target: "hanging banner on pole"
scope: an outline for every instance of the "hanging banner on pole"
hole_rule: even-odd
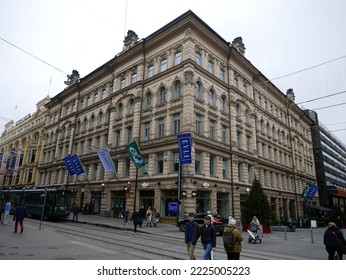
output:
[[[111,158],[108,149],[104,148],[103,149],[99,149],[97,152],[98,155],[104,168],[105,172],[111,172],[115,171],[112,159]]]
[[[304,188],[302,193],[302,197],[309,200],[313,200],[314,197],[319,188],[317,185],[309,183],[307,183]]]
[[[182,165],[187,164],[191,164],[192,162],[192,151],[191,153],[192,145],[192,138],[191,133],[184,133],[186,134],[181,134],[177,135],[179,150],[180,160],[180,164]]]
[[[136,141],[133,142],[127,145],[125,145],[125,149],[126,149],[131,159],[135,165],[136,168],[138,169],[145,166],[145,163],[143,158],[141,154],[138,146],[136,142]]]

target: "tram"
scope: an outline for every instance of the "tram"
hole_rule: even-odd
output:
[[[68,218],[70,211],[70,207],[71,191],[69,190],[56,189],[44,188],[35,188],[33,189],[16,189],[0,190],[0,205],[1,209],[5,208],[6,203],[10,202],[11,206],[10,213],[13,214],[16,208],[17,204],[22,202],[26,206],[27,212],[27,217],[42,217],[42,211],[44,204],[43,219],[61,219]]]

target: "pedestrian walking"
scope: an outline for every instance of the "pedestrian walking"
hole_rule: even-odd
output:
[[[83,213],[85,215],[89,214],[88,213],[88,208],[89,204],[87,202],[84,206],[82,214]]]
[[[157,227],[158,219],[158,213],[156,209],[157,208],[153,208],[151,218],[151,223],[153,227]]]
[[[188,221],[185,226],[185,243],[187,248],[187,252],[190,260],[196,260],[195,254],[194,253],[197,242],[200,236],[200,232],[198,224],[194,220],[194,213],[189,213],[188,216]]]
[[[132,215],[131,219],[132,223],[133,221],[134,229],[135,234],[137,231],[137,227],[139,223],[140,219],[139,213],[137,209],[136,209]]]
[[[13,219],[14,222],[15,220],[15,226],[14,233],[17,233],[18,223],[19,223],[21,229],[21,233],[23,233],[24,227],[24,219],[26,215],[26,208],[24,204],[20,202],[15,211],[15,213]]]
[[[147,226],[148,228],[148,226],[152,227],[152,220],[151,222],[152,216],[152,211],[150,206],[149,206],[146,212]]]
[[[223,232],[223,237],[224,247],[227,257],[228,260],[239,260],[240,258],[240,252],[242,251],[242,247],[241,243],[243,239],[240,232],[236,227],[236,221],[231,215],[228,220],[228,224],[225,228]]]
[[[142,205],[141,209],[139,211],[139,227],[142,227],[143,222],[146,216],[146,212],[143,205]]]
[[[75,222],[78,222],[78,216],[80,209],[77,203],[75,203],[72,208],[73,218],[72,220]]]
[[[342,232],[339,229],[334,222],[329,222],[328,227],[325,232],[324,235],[324,242],[326,250],[328,253],[328,260],[333,260],[336,255],[337,255],[337,259],[342,260],[343,258],[343,247],[346,246],[346,242]]]
[[[215,253],[216,247],[216,232],[215,228],[211,222],[211,218],[208,215],[204,217],[204,224],[201,228],[200,230],[201,240],[204,250],[203,260],[211,260],[211,252]]]

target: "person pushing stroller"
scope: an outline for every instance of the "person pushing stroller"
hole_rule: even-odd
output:
[[[249,236],[248,240],[250,244],[253,240],[255,244],[256,243],[258,242],[261,243],[261,230],[260,223],[257,217],[255,215],[250,223],[250,227],[248,231],[249,235]]]

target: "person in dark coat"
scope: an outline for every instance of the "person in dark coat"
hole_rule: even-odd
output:
[[[343,259],[343,254],[342,250],[343,246],[346,246],[346,242],[344,237],[342,233],[338,228],[334,222],[330,222],[327,229],[324,234],[324,242],[326,249],[328,253],[328,260],[333,260],[334,258],[335,252],[337,252],[340,261],[341,260]]]
[[[190,260],[196,260],[194,253],[197,241],[198,241],[200,234],[199,226],[198,225],[194,220],[194,215],[193,213],[189,213],[188,217],[189,221],[186,223],[185,228],[185,243],[187,247],[187,250],[189,257]]]
[[[137,209],[136,209],[133,214],[131,218],[132,221],[134,226],[134,231],[136,234],[137,230],[137,227],[139,223],[140,219],[139,217],[139,213]]]
[[[24,219],[26,215],[26,208],[24,204],[22,203],[20,203],[17,207],[15,211],[15,213],[13,219],[15,222],[15,226],[14,233],[17,233],[18,223],[20,224],[21,232],[22,233],[23,233],[24,227]]]
[[[216,231],[214,226],[212,225],[210,215],[209,217],[208,215],[204,217],[204,225],[202,226],[200,230],[201,238],[201,242],[203,246],[205,252],[203,258],[205,260],[211,260],[211,251],[215,252],[216,244]]]
[[[77,203],[75,203],[72,209],[73,215],[73,221],[78,222],[78,216],[80,209]]]
[[[143,222],[146,216],[146,212],[143,205],[139,211],[139,227],[142,227]]]

